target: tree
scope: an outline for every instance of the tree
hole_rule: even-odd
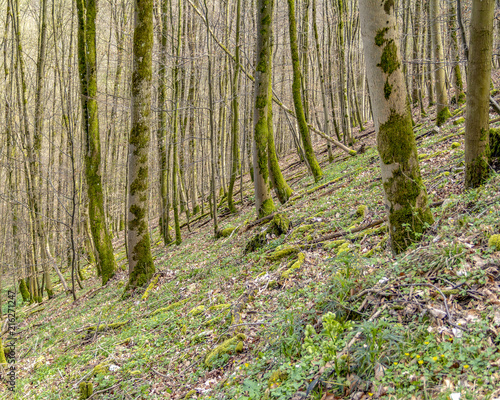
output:
[[[466,109],[465,152],[465,187],[472,188],[480,185],[487,179],[489,172],[488,160],[489,156],[489,90],[491,75],[491,67],[493,32],[493,23],[495,0],[473,0],[472,9],[469,49],[468,75],[467,80],[468,85]]]
[[[133,42],[133,53],[131,129],[129,140],[128,205],[128,247],[129,281],[126,291],[135,289],[144,285],[149,281],[155,270],[151,254],[148,226],[148,157],[150,133],[151,106],[152,59],[153,37],[153,0],[135,0],[134,7],[135,12]]]
[[[427,203],[427,195],[420,174],[416,144],[412,128],[410,112],[406,102],[407,98],[397,39],[397,27],[393,1],[367,0],[360,0],[359,5],[361,26],[369,87],[375,125],[377,133],[377,145],[381,161],[381,171],[387,209],[392,250],[396,254],[402,252],[414,241],[418,240],[427,227],[433,223],[433,217]]]
[[[304,148],[306,160],[310,170],[315,180],[318,181],[323,177],[323,174],[315,156],[312,144],[308,125],[305,117],[301,94],[301,78],[297,40],[297,33],[295,13],[295,0],[288,0],[289,20],[289,25],[290,43],[293,71],[293,77],[292,90],[293,98],[300,134]]]
[[[258,218],[266,216],[272,213],[275,208],[273,200],[270,193],[270,184],[268,162],[268,137],[269,133],[268,120],[269,90],[271,67],[270,69],[271,55],[271,50],[272,0],[257,0],[257,16],[256,65],[255,88],[254,129],[253,152],[253,166],[256,207]]]
[[[116,267],[110,235],[106,225],[104,209],[102,182],[100,173],[101,161],[101,149],[100,145],[97,95],[96,28],[97,0],[88,0],[85,2],[77,0],[78,32],[78,58],[80,79],[84,137],[85,141],[85,172],[89,202],[89,216],[92,235],[98,258],[98,268],[102,276],[103,286],[114,275]]]
[[[440,4],[440,0],[430,0],[430,13],[432,37],[432,44],[434,51],[435,73],[435,82],[437,106],[436,111],[437,112],[436,119],[437,126],[443,125],[451,116],[448,106],[448,97],[446,89],[446,73],[444,63],[444,55],[442,43],[440,23],[438,16]]]

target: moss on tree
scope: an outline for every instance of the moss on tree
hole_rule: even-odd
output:
[[[23,302],[29,302],[30,300],[30,296],[29,291],[26,285],[26,281],[25,280],[21,278],[19,281],[19,287]]]
[[[442,109],[442,110],[438,112],[436,122],[436,124],[438,127],[443,125],[452,115],[447,106]]]

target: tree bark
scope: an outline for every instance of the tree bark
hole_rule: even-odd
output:
[[[491,77],[491,67],[493,32],[493,23],[495,0],[473,0],[472,9],[470,39],[470,52],[467,83],[468,82],[466,113],[465,148],[465,187],[470,188],[477,187],[485,182],[489,174],[488,160],[489,156],[489,89]]]
[[[141,287],[148,283],[155,271],[154,265],[151,254],[148,226],[148,156],[150,136],[152,65],[153,31],[153,0],[135,0],[134,7],[133,62],[131,116],[131,131],[129,139],[128,204],[128,245],[129,281],[126,291]]]
[[[377,144],[381,162],[382,179],[384,188],[386,209],[388,210],[389,229],[392,249],[395,254],[402,252],[413,242],[419,240],[428,226],[433,223],[433,218],[427,203],[427,194],[421,178],[418,160],[417,149],[412,127],[410,112],[406,102],[407,98],[398,45],[396,16],[394,10],[394,3],[390,0],[383,2],[379,0],[360,0],[359,4],[362,33],[368,80],[371,97],[375,127],[377,132]]]

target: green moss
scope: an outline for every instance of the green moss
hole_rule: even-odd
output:
[[[368,209],[366,205],[359,205],[356,211],[356,215],[359,217],[365,217]]]
[[[5,353],[1,337],[0,339],[0,364],[7,364],[7,359],[6,361]]]
[[[494,247],[496,251],[497,250],[500,250],[500,234],[491,235],[488,241],[488,247]]]
[[[232,306],[229,304],[218,304],[216,305],[211,306],[207,309],[210,311],[216,311],[228,309]]]
[[[459,125],[464,123],[465,121],[466,120],[462,117],[460,118],[459,118],[454,121],[453,120],[453,125]]]
[[[262,218],[269,215],[273,213],[275,209],[274,203],[271,197],[270,197],[263,202],[258,212],[258,218]]]
[[[277,249],[267,257],[268,260],[273,261],[277,261],[281,259],[290,255],[295,254],[299,252],[299,249],[295,247],[291,246],[284,246],[284,247]]]
[[[109,372],[109,365],[105,364],[98,364],[93,368],[92,373],[92,375],[107,375]]]
[[[30,295],[24,279],[20,279],[19,282],[19,287],[20,291],[23,301],[24,302],[26,303],[30,301]]]
[[[384,10],[389,16],[391,8],[394,9],[395,0],[385,0],[384,5]]]
[[[388,27],[384,27],[377,32],[375,38],[375,42],[376,46],[381,47],[383,44],[387,42],[387,39],[385,39],[385,35],[389,30],[389,28]]]
[[[496,158],[500,157],[500,128],[491,128],[489,131],[489,140],[490,154],[490,158]]]
[[[223,237],[229,237],[236,229],[236,227],[230,226],[219,231],[217,235],[218,238]]]
[[[348,153],[348,154],[352,156],[356,156],[357,154],[358,153],[354,150],[350,149]]]
[[[290,222],[288,218],[285,214],[279,213],[275,215],[274,215],[272,220],[267,229],[267,232],[271,234],[279,235],[288,233],[290,225]]]
[[[341,255],[343,253],[349,252],[350,248],[350,244],[348,242],[344,242],[337,250],[336,253],[337,255]]]
[[[400,163],[406,163],[412,155],[416,153],[416,146],[410,118],[408,114],[398,114],[392,109],[390,115],[386,122],[379,127],[378,142],[378,148],[381,159],[384,164],[391,164],[395,162]]]
[[[205,310],[205,305],[200,305],[190,310],[188,314],[195,316],[196,316],[203,313]]]
[[[458,148],[462,145],[461,144],[457,142],[453,142],[451,145],[451,148],[454,149]]]
[[[397,56],[397,47],[393,39],[389,39],[391,40],[387,40],[387,43],[383,50],[380,63],[376,65],[381,68],[383,72],[389,75],[396,71],[400,67],[400,63]]]
[[[79,387],[79,399],[82,400],[88,399],[93,393],[93,384],[90,382],[80,382]]]
[[[194,390],[191,390],[186,394],[184,398],[185,400],[189,399],[193,397],[197,394],[197,391],[193,389]]]
[[[437,115],[436,122],[437,127],[441,126],[452,116],[450,111],[448,107],[444,107]]]
[[[484,183],[489,176],[489,169],[490,171],[489,162],[490,151],[489,146],[489,141],[486,141],[486,145],[484,150],[482,154],[480,154],[474,159],[467,163],[465,169],[465,184],[466,188],[473,188],[478,187]],[[482,143],[486,139],[483,129],[483,133],[481,136],[480,140]]]
[[[148,297],[150,292],[155,286],[158,282],[159,275],[156,275],[155,277],[150,283],[142,296],[141,300],[146,300]]]
[[[229,354],[233,352],[236,352],[238,348],[242,350],[242,345],[238,345],[246,339],[246,335],[240,333],[225,341],[221,344],[216,347],[210,352],[206,355],[204,363],[206,367],[210,368],[218,357],[223,354]]]
[[[301,267],[305,259],[305,255],[303,253],[299,253],[298,256],[297,260],[290,266],[290,268],[285,271],[281,274],[281,278],[284,279],[288,279],[293,272],[295,270]]]
[[[327,249],[335,249],[340,246],[347,242],[345,241],[347,240],[341,239],[340,240],[336,240],[331,242],[329,242],[323,246]]]
[[[162,313],[167,312],[174,309],[179,307],[184,304],[188,301],[190,300],[190,298],[186,298],[186,299],[181,300],[173,303],[166,307],[160,308],[154,311],[149,315],[152,316]]]

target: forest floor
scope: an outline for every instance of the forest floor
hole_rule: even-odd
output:
[[[355,146],[365,150],[353,158],[335,149],[335,161],[329,164],[324,144],[317,148],[325,177],[316,184],[295,154],[281,160],[283,171],[296,197],[276,210],[290,218],[290,231],[279,237],[268,233],[264,247],[244,255],[244,250],[251,237],[263,230],[267,225],[247,226],[256,218],[252,197],[246,196],[236,215],[229,215],[223,206],[220,210],[220,228],[237,227],[231,236],[214,240],[212,222],[206,217],[191,224],[191,232],[183,227],[183,244],[164,247],[156,228],[152,228],[156,273],[149,289],[126,300],[120,300],[127,278],[123,240],[115,242],[121,272],[103,288],[92,264],[83,268],[86,279],[75,303],[56,284],[56,298],[33,305],[19,303],[16,314],[18,326],[16,399],[78,399],[81,384],[92,383],[95,399],[322,399],[500,399],[500,253],[487,244],[492,234],[500,233],[500,175],[493,173],[488,183],[476,190],[464,191],[464,108],[459,108],[450,122],[436,133],[431,118],[420,119],[415,127],[421,168],[436,221],[421,240],[400,256],[393,257],[389,249],[379,165],[374,133],[364,136]],[[249,177],[245,175],[244,194],[254,192]],[[0,398],[9,396],[0,383]]]

